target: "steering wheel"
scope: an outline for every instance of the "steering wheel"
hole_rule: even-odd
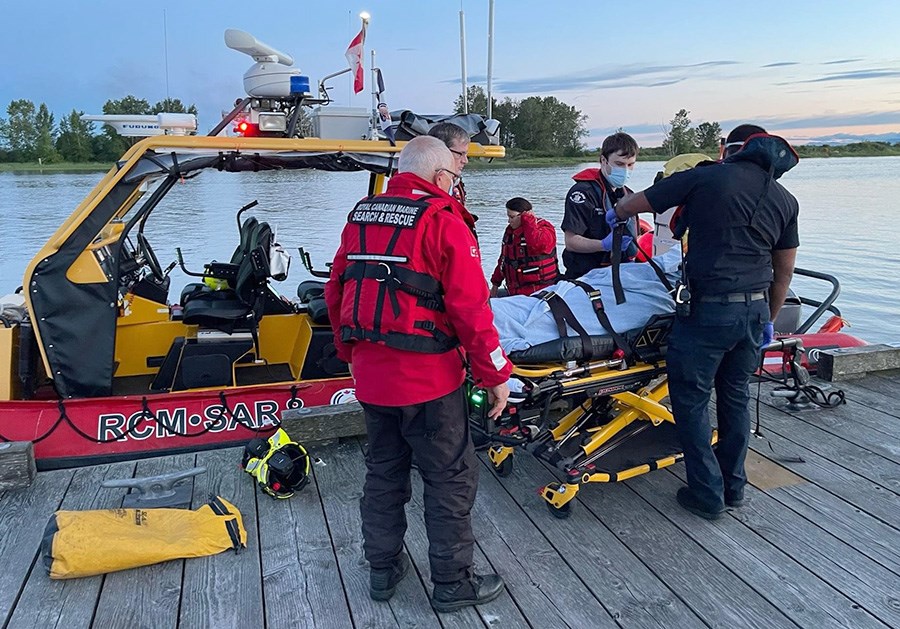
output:
[[[143,260],[156,280],[159,282],[165,281],[165,275],[159,262],[146,237],[142,232],[138,232],[137,237],[139,251]]]

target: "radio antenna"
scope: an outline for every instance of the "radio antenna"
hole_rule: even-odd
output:
[[[166,96],[167,108],[170,103],[169,78],[168,58],[167,35],[167,15],[165,7],[163,10],[164,42],[165,71],[166,91]]]

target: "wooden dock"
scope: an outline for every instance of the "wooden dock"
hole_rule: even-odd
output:
[[[753,486],[748,487],[748,504],[713,523],[683,511],[673,499],[684,473],[682,464],[619,484],[584,486],[571,518],[559,521],[550,515],[535,490],[554,479],[554,472],[526,454],[517,452],[515,473],[500,480],[484,465],[474,515],[477,569],[501,572],[507,582],[507,592],[494,603],[448,615],[435,615],[428,602],[430,587],[420,479],[415,475],[406,544],[415,566],[388,604],[368,599],[368,571],[362,555],[358,505],[364,472],[363,443],[353,438],[315,449],[314,482],[290,500],[276,501],[260,493],[238,466],[240,450],[230,449],[86,468],[39,473],[30,489],[0,493],[0,623],[2,627],[207,628],[560,627],[900,627],[900,369],[837,384],[847,392],[847,404],[837,409],[788,413],[767,402],[761,407],[763,439],[754,439],[748,463]],[[231,501],[242,511],[250,542],[245,550],[72,581],[50,581],[37,553],[45,522],[55,510],[120,507],[122,490],[100,489],[102,479],[152,475],[205,464],[210,471],[192,481],[195,507],[213,492]]]

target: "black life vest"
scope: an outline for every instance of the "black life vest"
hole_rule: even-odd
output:
[[[431,196],[412,198],[392,196],[379,196],[361,201],[350,213],[343,243],[348,265],[341,278],[343,291],[340,325],[341,337],[344,342],[367,341],[384,344],[392,348],[423,353],[445,353],[460,344],[444,316],[444,291],[439,279],[427,272],[422,247],[421,225],[423,218],[437,211],[450,211],[446,200]]]
[[[504,235],[502,246],[502,252],[501,271],[507,286],[511,290],[532,285],[537,289],[553,283],[558,279],[560,274],[556,250],[544,254],[530,255],[524,232],[520,229],[518,233],[510,229]]]

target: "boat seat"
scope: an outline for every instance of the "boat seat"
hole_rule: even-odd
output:
[[[249,329],[254,332],[260,319],[266,312],[267,305],[283,301],[276,296],[269,297],[271,290],[268,285],[270,274],[268,257],[273,238],[272,230],[267,223],[259,223],[252,218],[243,223],[248,233],[242,228],[241,246],[244,250],[236,269],[233,287],[214,291],[207,287],[188,293],[183,303],[183,320],[185,324],[214,328],[230,334],[237,329]],[[289,303],[283,306],[288,312],[292,309]]]
[[[324,296],[325,282],[318,280],[305,280],[297,286],[297,296],[301,303],[308,303],[314,298]]]
[[[246,219],[241,226],[239,232],[240,241],[233,253],[228,263],[222,263],[214,260],[204,266],[204,276],[210,278],[224,281],[234,288],[240,263],[249,250],[251,240],[259,225],[258,219],[252,216]],[[186,285],[182,290],[179,302],[183,308],[189,300],[202,293],[215,291],[210,286],[202,282],[194,282]]]
[[[310,300],[307,306],[307,312],[314,324],[321,325],[330,325],[330,320],[326,303],[324,297],[317,297]]]

